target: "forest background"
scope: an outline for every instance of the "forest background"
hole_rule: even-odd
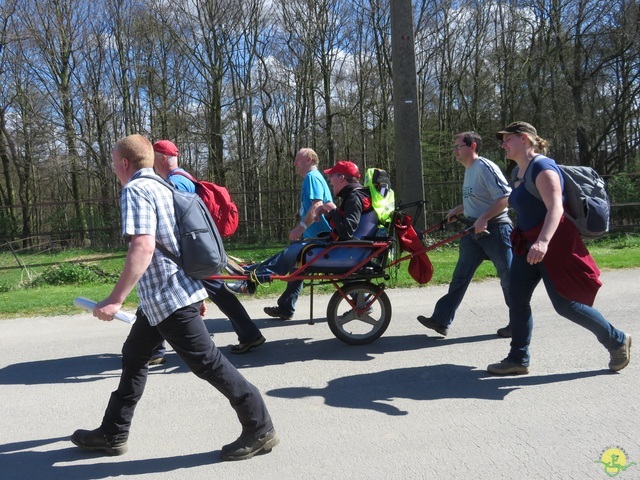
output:
[[[364,168],[376,166],[395,172],[390,13],[388,0],[17,0],[0,1],[0,246],[36,247],[46,245],[109,247],[121,245],[117,178],[112,174],[110,150],[117,139],[132,133],[143,133],[153,141],[167,137],[179,146],[181,166],[198,176],[228,186],[241,210],[242,225],[232,242],[242,244],[285,241],[297,208],[299,183],[291,164],[298,148],[309,145],[320,154],[322,168],[347,158]],[[481,154],[497,162],[506,171],[511,170],[493,134],[513,120],[529,121],[551,142],[550,155],[560,163],[590,165],[606,177],[612,199],[614,229],[637,225],[640,214],[639,154],[640,136],[640,2],[631,0],[584,0],[484,1],[415,0],[413,4],[421,139],[428,222],[442,218],[442,212],[459,203],[463,171],[451,154],[452,134],[472,129],[480,133],[485,141]]]

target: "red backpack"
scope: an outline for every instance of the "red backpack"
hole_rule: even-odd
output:
[[[207,181],[200,181],[196,179],[191,175],[183,171],[176,171],[171,174],[173,175],[177,174],[186,177],[195,184],[196,192],[210,212],[213,219],[222,237],[229,237],[235,233],[239,224],[239,213],[237,205],[231,199],[228,189]]]

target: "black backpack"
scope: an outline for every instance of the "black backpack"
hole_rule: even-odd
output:
[[[179,190],[173,185],[156,176],[142,176],[137,178],[149,178],[157,181],[172,191],[176,221],[179,232],[178,242],[181,254],[178,258],[164,246],[156,241],[156,247],[166,256],[183,269],[186,274],[194,279],[201,280],[220,273],[227,263],[227,257],[220,234],[208,210],[205,206],[200,197],[196,194]]]

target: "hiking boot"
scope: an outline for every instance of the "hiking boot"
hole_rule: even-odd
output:
[[[529,373],[529,367],[512,361],[506,358],[498,363],[494,364],[490,364],[487,368],[487,372],[497,375],[524,375]]]
[[[225,283],[224,285],[225,289],[232,293],[237,294],[254,294],[256,290],[256,284],[247,280],[243,280],[243,281],[231,283]]]
[[[149,366],[160,365],[166,363],[166,359],[163,355],[162,357],[156,357],[151,359],[148,363]]]
[[[232,345],[229,352],[236,354],[240,354],[245,353],[252,349],[257,347],[263,344],[267,340],[261,334],[258,338],[250,342],[242,343],[242,342],[237,345]]]
[[[442,325],[430,317],[418,316],[417,320],[424,326],[435,331],[441,335],[445,337],[448,335],[448,328]]]
[[[499,328],[497,331],[497,335],[504,338],[511,338],[512,336],[512,330],[510,324],[505,327]]]
[[[617,348],[609,350],[610,356],[609,369],[613,371],[617,371],[621,370],[627,366],[630,360],[630,351],[632,340],[630,335],[625,334],[625,339],[623,345]]]
[[[273,428],[266,433],[257,437],[251,434],[242,434],[237,440],[232,443],[222,447],[221,458],[224,461],[231,461],[248,459],[259,453],[268,453],[280,442],[274,428]]]
[[[292,318],[293,314],[293,313],[290,314],[284,311],[281,307],[277,306],[273,307],[266,307],[262,310],[271,317],[278,318],[284,320],[288,320]]]
[[[71,435],[70,439],[75,445],[84,450],[91,451],[104,451],[107,455],[114,456],[121,455],[127,452],[127,435],[108,435],[104,433],[101,427],[91,431],[85,430],[77,430]]]

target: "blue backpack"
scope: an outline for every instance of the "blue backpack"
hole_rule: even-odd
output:
[[[598,238],[609,231],[610,219],[610,202],[605,187],[605,183],[601,176],[591,167],[558,165],[564,180],[565,216],[575,224],[583,238]],[[532,169],[530,165],[525,174],[524,183],[528,192],[540,200],[542,200],[532,178]],[[517,166],[512,173],[512,180],[516,181],[518,170]],[[532,163],[545,156],[539,155],[532,159]]]

